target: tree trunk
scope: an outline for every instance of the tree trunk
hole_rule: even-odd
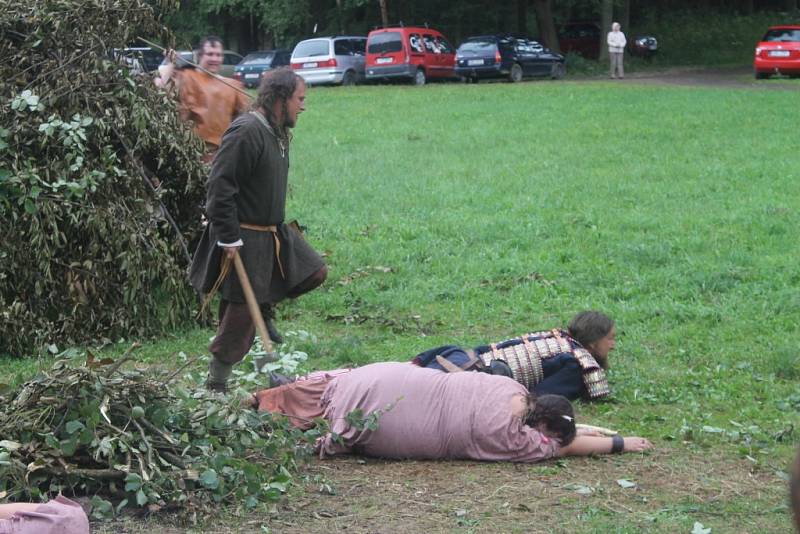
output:
[[[552,11],[552,0],[534,0],[533,4],[536,15],[539,37],[543,45],[556,52],[560,52]]]
[[[517,0],[517,31],[522,35],[528,36],[527,21],[527,16],[528,0]]]
[[[621,12],[618,18],[620,23],[622,27],[622,31],[626,33],[626,36],[629,30],[630,20],[631,0],[622,0],[621,5]]]
[[[337,16],[340,32],[343,35],[347,35],[346,27],[344,19],[344,15],[342,5],[342,0],[336,0],[336,10]]]
[[[388,27],[389,25],[388,17],[387,0],[379,0],[380,9],[381,13],[381,19],[383,27]]]
[[[602,0],[601,11],[600,49],[599,58],[600,62],[609,60],[607,40],[607,34],[611,29],[611,25],[613,21],[613,0]]]

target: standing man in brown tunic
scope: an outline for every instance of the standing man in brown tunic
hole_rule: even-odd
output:
[[[206,212],[209,222],[195,254],[190,274],[192,285],[201,293],[208,293],[219,277],[223,258],[232,258],[237,250],[241,256],[263,314],[270,318],[272,306],[286,298],[295,298],[319,286],[327,277],[327,268],[322,259],[293,227],[284,223],[289,163],[290,129],[295,126],[299,115],[304,109],[306,87],[303,79],[286,67],[269,72],[262,80],[253,110],[238,117],[225,133],[213,163],[208,183]],[[233,269],[220,284],[219,328],[210,348],[212,355],[207,386],[214,391],[224,391],[233,365],[242,360],[251,347],[255,336],[255,327],[248,311],[238,277]]]
[[[195,131],[205,143],[206,147],[203,161],[210,162],[220,145],[222,136],[235,117],[250,108],[250,101],[241,83],[233,79],[221,78],[218,74],[224,58],[223,43],[218,37],[208,36],[201,40],[198,50],[198,64],[203,70],[188,67],[177,69],[175,65],[175,51],[169,50],[166,54],[167,61],[159,69],[159,77],[155,79],[155,84],[160,87],[166,87],[170,81],[174,81],[178,94],[180,116],[184,120],[193,122]]]

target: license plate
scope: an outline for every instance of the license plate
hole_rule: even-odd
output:
[[[484,65],[484,60],[480,59],[472,59],[467,61],[467,65],[470,66]]]
[[[251,73],[249,74],[245,74],[245,79],[256,79],[260,77],[260,74],[255,73]]]
[[[303,63],[302,68],[315,68],[319,65],[318,64],[317,62],[310,62],[308,63]]]
[[[388,57],[380,57],[382,58],[377,58],[376,61],[377,64],[381,64],[392,63],[393,59],[394,58]]]
[[[790,51],[786,50],[772,50],[774,51],[769,51],[769,56],[772,57],[787,57],[790,55]]]

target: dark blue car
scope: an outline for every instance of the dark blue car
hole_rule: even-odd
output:
[[[518,82],[527,76],[539,76],[560,79],[566,72],[564,56],[551,51],[535,41],[524,38],[505,35],[484,36],[470,37],[460,45],[456,53],[455,73],[463,79],[475,82],[482,78],[506,78],[513,82]]]
[[[251,53],[244,57],[241,62],[236,65],[234,69],[234,78],[243,83],[246,87],[251,88],[258,87],[263,73],[281,66],[290,65],[291,51],[279,49],[277,50],[268,50]]]

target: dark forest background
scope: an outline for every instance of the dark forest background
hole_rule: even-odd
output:
[[[557,34],[559,27],[570,21],[593,21],[606,29],[612,20],[620,22],[627,35],[651,34],[679,42],[681,36],[704,32],[704,26],[716,39],[730,35],[736,45],[735,28],[725,29],[726,21],[735,26],[750,26],[756,36],[764,32],[763,24],[797,22],[800,0],[513,0],[505,2],[476,0],[183,0],[179,13],[170,18],[169,25],[177,34],[179,48],[188,48],[206,34],[220,35],[228,48],[244,53],[255,50],[277,47],[292,48],[299,40],[315,35],[351,34],[366,35],[371,29],[385,25],[429,25],[441,31],[456,45],[470,35],[503,32],[525,34],[538,39],[552,49],[558,49]],[[754,19],[752,26],[742,19]]]

